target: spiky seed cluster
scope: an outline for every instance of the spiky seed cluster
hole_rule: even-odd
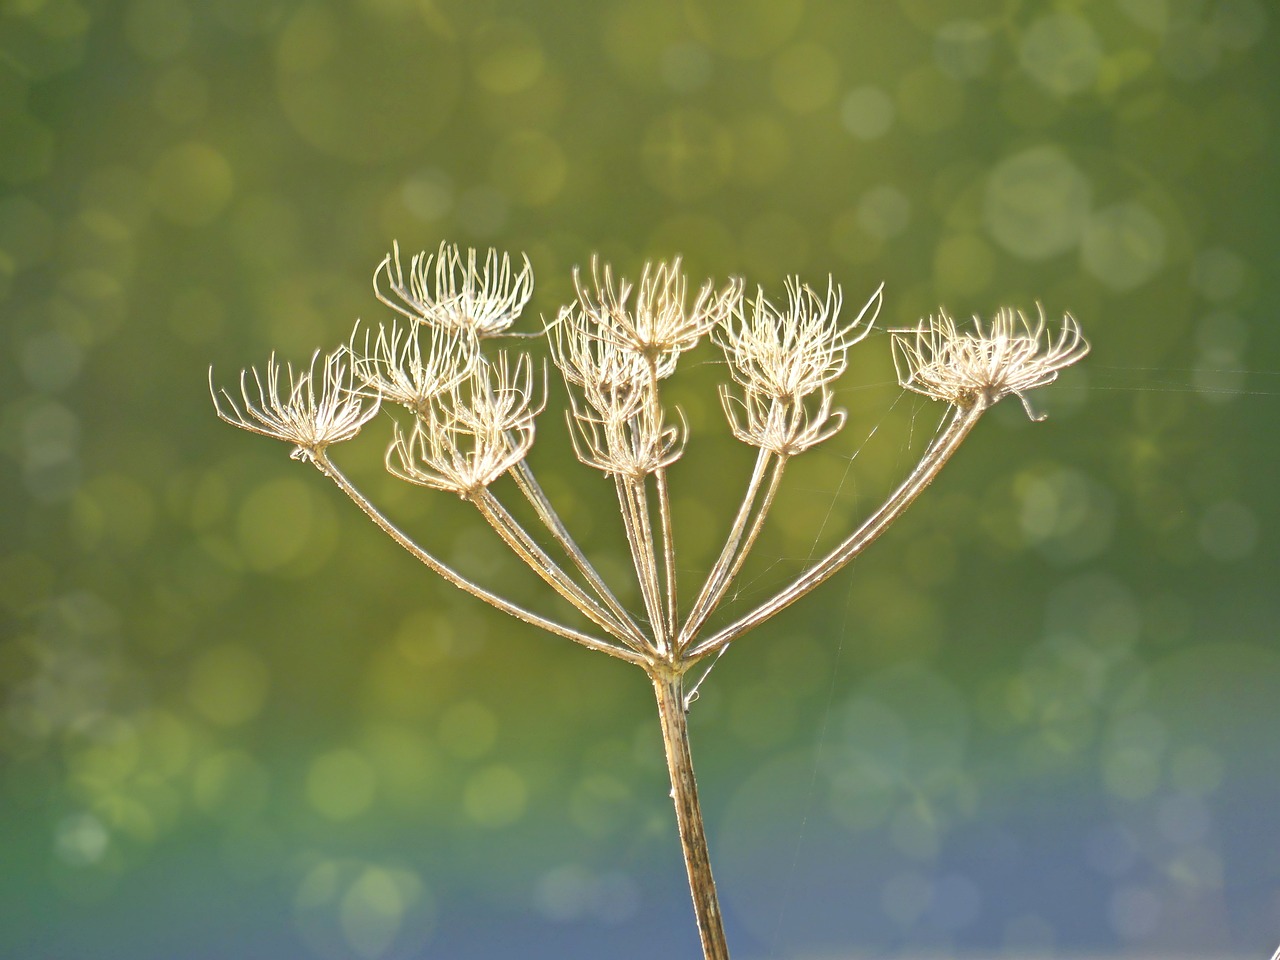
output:
[[[807,396],[831,382],[844,370],[848,347],[861,338],[865,331],[854,337],[853,332],[861,317],[842,327],[837,323],[843,295],[830,281],[825,299],[794,276],[786,279],[788,307],[781,311],[766,299],[761,287],[750,302],[750,317],[740,301],[738,308],[725,314],[712,336],[725,352],[732,378],[740,385],[769,397],[789,399]]]
[[[239,404],[225,389],[215,389],[210,368],[210,390],[218,417],[236,427],[293,444],[292,459],[315,460],[327,446],[353,438],[378,410],[379,398],[363,396],[355,389],[350,349],[343,347],[323,357],[317,350],[306,370],[281,365],[272,353],[261,374],[255,367],[241,372]],[[287,388],[281,391],[286,378]]]
[[[422,252],[411,257],[406,283],[397,243],[375,271],[374,290],[379,300],[405,317],[449,330],[464,331],[479,339],[503,334],[521,313],[532,294],[533,282],[532,267],[526,255],[518,272],[513,269],[509,255],[490,249],[481,260],[476,250],[469,248],[464,254],[460,247],[443,243],[434,256]]]
[[[494,361],[480,360],[463,383],[434,398],[408,434],[398,428],[387,456],[388,469],[396,476],[422,486],[453,492],[467,499],[496,480],[524,458],[533,444],[535,419],[546,399],[535,400],[532,364],[527,355],[520,355],[513,369],[504,351]]]
[[[371,346],[369,331],[365,331],[363,351],[353,357],[355,376],[364,392],[398,404],[419,415],[425,415],[433,399],[456,388],[470,376],[480,356],[476,340],[465,331],[411,321],[407,325],[399,322],[380,327]]]
[[[750,317],[741,301],[723,315],[713,336],[725,354],[733,380],[743,389],[740,397],[726,386],[721,387],[721,398],[734,436],[744,442],[788,457],[832,437],[844,425],[844,412],[832,408],[831,384],[845,369],[848,349],[866,335],[879,310],[882,292],[878,289],[851,323],[839,323],[842,294],[830,279],[825,297],[793,277],[787,280],[788,305],[781,311],[766,299],[761,288],[750,303]],[[869,311],[872,320],[862,324]]]
[[[551,326],[553,358],[571,389],[572,435],[576,454],[582,462],[611,475],[637,479],[664,469],[680,457],[687,431],[683,416],[677,409],[680,426],[672,425],[657,398],[657,382],[673,373],[680,354],[696,345],[740,296],[740,286],[732,283],[717,295],[710,280],[702,286],[690,306],[687,295],[688,282],[676,261],[647,264],[637,285],[614,276],[611,266],[592,260],[592,287],[588,288],[575,271],[576,303],[563,309]],[[582,402],[572,395],[576,391],[582,394]]]
[[[687,304],[687,279],[681,271],[679,259],[645,264],[639,283],[634,287],[625,279],[616,282],[611,266],[592,258],[592,286],[585,285],[578,270],[574,272],[578,308],[590,321],[597,336],[645,358],[656,369],[658,378],[669,376],[680,353],[694,346],[715,324],[729,302],[740,295],[740,284],[732,283],[717,295],[710,279],[700,288],[691,305]],[[634,288],[634,303],[629,302]]]
[[[1035,322],[1011,308],[1002,308],[985,328],[980,319],[975,316],[973,332],[960,333],[953,319],[943,312],[929,318],[908,335],[896,334],[893,339],[894,358],[900,384],[910,390],[967,409],[981,398],[988,406],[1009,395],[1017,396],[1031,420],[1044,419],[1032,410],[1024,393],[1055,381],[1059,371],[1084,357],[1090,349],[1075,318],[1066,313],[1055,335],[1049,328],[1042,307]]]

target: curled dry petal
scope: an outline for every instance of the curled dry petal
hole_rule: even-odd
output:
[[[255,367],[241,372],[239,403],[224,389],[215,389],[210,368],[210,389],[217,414],[224,421],[248,431],[291,443],[296,447],[291,455],[294,459],[314,460],[327,446],[353,438],[376,413],[379,405],[378,398],[365,396],[353,386],[353,366],[349,349],[344,347],[321,358],[317,350],[307,369],[282,367],[273,353],[261,374]]]
[[[679,426],[667,423],[647,405],[593,413],[584,412],[571,400],[570,432],[576,455],[581,462],[607,474],[638,479],[670,466],[682,455],[688,430],[682,411],[675,409],[680,421]]]

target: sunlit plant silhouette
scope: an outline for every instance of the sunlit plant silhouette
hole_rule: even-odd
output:
[[[840,432],[846,414],[833,405],[833,383],[846,369],[848,351],[869,333],[882,303],[878,288],[849,321],[841,320],[842,291],[830,280],[822,293],[792,278],[782,305],[734,280],[718,288],[711,280],[691,292],[678,260],[645,265],[636,282],[594,259],[588,277],[575,272],[576,299],[545,325],[551,356],[569,391],[568,419],[577,459],[612,480],[643,609],[628,609],[574,540],[526,461],[545,402],[545,381],[527,352],[486,351],[487,341],[507,334],[532,295],[532,271],[527,258],[517,271],[508,256],[441,245],[437,253],[412,256],[406,274],[397,248],[378,265],[374,283],[378,298],[400,316],[375,332],[357,329],[346,345],[302,368],[282,367],[273,355],[262,370],[241,373],[238,396],[209,384],[218,416],[233,425],[290,443],[293,457],[314,464],[395,541],[443,578],[516,618],[643,668],[654,687],[678,824],[703,951],[708,960],[729,957],[697,794],[685,719],[695,688],[689,672],[835,574],[879,536],[928,485],[988,409],[1011,394],[1031,412],[1026,393],[1049,382],[1089,350],[1076,321],[1068,314],[1052,330],[1041,311],[1034,321],[1009,309],[965,332],[943,313],[892,337],[900,385],[951,406],[950,416],[904,480],[859,526],[775,594],[715,629],[707,628],[758,539],[789,461]],[[411,483],[454,494],[472,503],[512,551],[585,618],[580,628],[515,604],[454,570],[395,526],[333,463],[329,447],[354,437],[383,405],[404,407],[385,456],[389,472]],[[663,403],[662,385],[676,370],[680,356],[708,336],[723,350],[729,376],[719,391],[732,435],[758,452],[720,553],[690,603],[679,598],[668,470],[683,454],[688,432],[683,416]],[[544,529],[536,536],[502,502],[492,486],[508,475]]]

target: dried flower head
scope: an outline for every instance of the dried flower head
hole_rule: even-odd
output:
[[[452,330],[467,332],[477,338],[492,337],[504,333],[520,314],[531,296],[533,285],[532,268],[527,256],[523,257],[523,268],[515,273],[509,256],[490,249],[481,263],[476,249],[468,248],[464,256],[460,247],[443,243],[435,255],[420,253],[411,258],[407,283],[402,268],[397,243],[374,272],[374,290],[379,300],[407,318]],[[382,292],[384,282],[389,292]]]
[[[848,348],[865,337],[880,308],[882,288],[878,288],[852,322],[841,325],[838,318],[843,294],[830,278],[825,298],[793,276],[786,281],[788,306],[781,311],[768,301],[760,287],[752,301],[749,319],[740,300],[723,313],[713,337],[724,352],[733,378],[739,385],[772,398],[791,399],[803,397],[823,388],[844,372]],[[872,311],[869,323],[862,325],[868,311]]]
[[[651,384],[650,369],[642,356],[610,339],[602,338],[590,316],[572,308],[562,308],[555,323],[547,326],[552,357],[567,385],[580,390],[591,407],[601,414],[637,409],[647,396]]]
[[[248,431],[295,444],[293,459],[315,460],[328,445],[353,438],[376,413],[379,405],[378,399],[365,396],[355,389],[349,348],[344,347],[325,356],[317,374],[320,351],[315,352],[308,368],[295,370],[290,364],[283,368],[289,386],[282,396],[282,367],[272,353],[262,374],[255,368],[241,371],[240,380],[241,404],[225,390],[214,388],[212,367],[209,372],[210,391],[217,415],[224,421]],[[248,384],[252,375],[253,387]]]
[[[943,312],[924,321],[909,335],[896,334],[893,339],[894,360],[902,387],[965,408],[982,399],[988,406],[1011,394],[1018,397],[1031,420],[1041,420],[1044,416],[1034,414],[1025,396],[1026,391],[1054,382],[1060,370],[1083,358],[1090,349],[1075,318],[1066,313],[1056,336],[1049,330],[1042,307],[1034,323],[1019,311],[1003,307],[984,331],[982,322],[975,316],[973,333],[959,333],[953,320]]]
[[[527,355],[520,356],[513,370],[505,353],[500,353],[496,360],[477,363],[466,381],[446,394],[434,399],[408,435],[398,429],[387,453],[387,467],[394,475],[413,483],[469,497],[497,479],[525,458],[534,441],[534,422],[546,399],[535,399],[532,364]]]
[[[639,479],[671,465],[682,456],[688,426],[678,408],[679,426],[667,423],[662,412],[642,403],[634,403],[616,394],[616,407],[596,407],[596,413],[585,412],[571,399],[572,412],[571,437],[576,454],[581,462],[610,475]]]
[[[576,269],[573,276],[578,296],[577,307],[594,326],[597,336],[640,355],[656,367],[659,377],[665,377],[673,371],[678,355],[696,344],[714,325],[733,300],[741,295],[741,285],[733,282],[717,295],[710,280],[699,289],[692,305],[687,305],[688,280],[681,271],[679,257],[669,262],[646,263],[631,304],[632,284],[626,280],[615,280],[611,266],[592,259],[592,287],[588,289]]]
[[[801,399],[783,400],[746,387],[742,398],[737,397],[727,385],[720,385],[721,400],[733,434],[740,441],[785,457],[796,455],[834,436],[844,425],[846,417],[844,410],[832,408],[832,393],[826,385],[820,389],[818,403]]]
[[[469,377],[479,357],[476,340],[470,335],[455,328],[443,328],[411,320],[407,325],[394,321],[389,328],[381,325],[371,348],[369,332],[365,332],[363,352],[353,355],[355,377],[362,385],[362,391],[399,404],[420,415],[425,413],[431,400],[456,388]]]

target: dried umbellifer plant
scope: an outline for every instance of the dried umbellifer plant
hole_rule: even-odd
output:
[[[695,666],[708,665],[739,637],[802,597],[859,555],[923,492],[987,410],[1007,395],[1016,396],[1031,414],[1026,395],[1089,351],[1076,321],[1068,315],[1052,330],[1041,311],[1034,321],[1011,309],[963,331],[944,313],[892,335],[893,354],[901,386],[951,406],[951,413],[908,476],[855,530],[777,593],[713,631],[707,627],[757,540],[790,460],[837,434],[846,415],[833,405],[833,382],[845,371],[849,349],[867,335],[879,311],[883,292],[878,288],[850,322],[840,319],[842,294],[831,280],[823,293],[791,278],[784,306],[745,292],[741,280],[691,290],[677,260],[645,265],[637,282],[616,277],[611,267],[593,260],[588,277],[575,272],[576,300],[543,327],[571,398],[567,416],[578,460],[612,479],[643,609],[628,610],[576,543],[525,460],[546,398],[534,363],[526,353],[485,352],[486,342],[506,334],[532,294],[532,267],[491,250],[484,256],[442,243],[436,254],[412,256],[406,276],[397,246],[378,266],[373,283],[379,300],[399,315],[375,334],[366,329],[330,355],[314,355],[308,368],[283,368],[273,355],[262,369],[242,372],[238,398],[209,384],[218,416],[237,427],[288,442],[294,458],[314,464],[397,543],[446,580],[516,618],[644,669],[655,692],[679,829],[703,951],[707,960],[729,957],[699,805],[685,718],[697,686],[686,681]],[[471,503],[513,551],[591,626],[580,629],[517,605],[460,574],[410,538],[361,493],[331,459],[330,447],[355,436],[383,405],[403,407],[385,458],[389,472],[411,483],[455,494]],[[683,353],[708,336],[722,349],[730,376],[719,391],[733,436],[758,452],[723,547],[691,603],[679,598],[668,470],[681,457],[688,433],[684,419],[662,403],[662,387]],[[508,474],[544,529],[535,537],[499,499],[492,485]]]

